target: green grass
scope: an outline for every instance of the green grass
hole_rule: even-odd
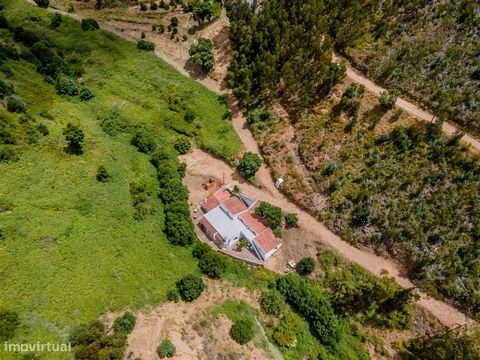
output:
[[[7,61],[1,67],[0,78],[15,84],[17,92],[26,102],[31,117],[47,126],[50,133],[33,146],[21,141],[14,147],[19,157],[18,162],[0,163],[0,203],[9,203],[11,210],[0,212],[0,225],[5,229],[5,240],[0,243],[0,306],[18,311],[23,322],[15,340],[25,342],[63,341],[72,326],[80,322],[89,321],[108,310],[135,309],[165,301],[167,292],[181,276],[198,271],[189,249],[171,246],[163,233],[163,214],[161,202],[154,196],[155,213],[142,221],[134,221],[129,185],[133,181],[143,180],[157,193],[158,187],[155,170],[146,157],[131,146],[129,135],[109,136],[100,129],[99,120],[114,108],[133,125],[145,124],[161,146],[170,147],[179,131],[191,137],[197,144],[231,161],[242,146],[228,120],[221,119],[226,110],[217,96],[194,81],[183,76],[154,55],[136,50],[135,45],[103,31],[83,33],[77,21],[65,17],[60,28],[53,30],[48,27],[50,14],[22,1],[7,0],[4,12],[9,21],[34,30],[57,48],[64,49],[66,57],[76,52],[86,70],[81,80],[96,93],[95,99],[85,102],[56,95],[54,86],[45,82],[32,64],[25,61]],[[78,123],[85,133],[85,153],[79,157],[64,152],[65,143],[62,131],[68,122]],[[197,116],[192,125],[183,120],[184,109],[169,110],[168,98],[174,95],[182,97],[183,107],[192,109]],[[98,165],[104,165],[113,177],[110,183],[96,182],[95,177]],[[11,36],[2,29],[2,38],[11,42]],[[20,115],[7,115],[10,120],[17,122]],[[7,116],[1,107],[0,116]]]

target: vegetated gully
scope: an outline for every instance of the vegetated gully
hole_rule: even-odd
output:
[[[320,241],[347,260],[358,264],[375,275],[380,277],[385,270],[402,288],[410,288],[415,286],[408,278],[402,275],[402,269],[393,261],[355,247],[344,241],[307,212],[300,208],[275,187],[268,165],[263,164],[257,173],[256,178],[260,186],[256,187],[247,183],[242,183],[242,188],[248,193],[259,199],[271,202],[280,207],[285,211],[298,213],[299,225],[306,228],[319,237]],[[419,290],[419,298],[416,304],[428,311],[445,326],[451,328],[475,322],[457,309],[442,301],[432,298]],[[211,90],[220,94],[227,94],[229,98],[228,102],[233,114],[233,126],[243,143],[246,150],[261,154],[259,147],[248,127],[245,116],[238,108],[232,94],[222,89],[219,81],[195,79]],[[226,163],[203,151],[196,149],[183,159],[187,162],[187,168],[191,167],[200,158],[207,158],[208,167],[214,167],[224,168],[226,173],[233,171]],[[370,91],[378,95],[385,90],[355,71],[351,66],[347,65],[347,76],[355,82],[362,84]],[[432,122],[435,117],[409,102],[399,98],[396,105],[422,120]],[[191,76],[182,66],[161,49],[156,49],[155,54],[174,67],[185,76]],[[134,41],[138,40],[106,24],[99,22],[101,28],[127,40]],[[480,142],[466,134],[461,140],[475,151],[480,151]],[[443,131],[448,135],[453,135],[458,131],[457,127],[444,122]],[[68,13],[59,9],[49,8],[50,12],[58,12],[66,16],[71,16],[79,20],[83,19],[81,15]],[[340,61],[336,55],[333,60]],[[233,179],[229,179],[233,183],[237,182]]]

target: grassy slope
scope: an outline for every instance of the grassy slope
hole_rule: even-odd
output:
[[[0,72],[0,77],[16,84],[18,93],[28,105],[29,114],[48,126],[50,133],[35,146],[16,145],[21,160],[11,163],[0,163],[0,200],[14,204],[14,210],[0,213],[0,224],[5,228],[6,238],[0,245],[0,306],[20,311],[24,325],[18,335],[24,341],[60,340],[65,336],[69,327],[78,322],[90,320],[108,309],[117,310],[130,306],[139,307],[163,301],[166,292],[178,278],[196,268],[188,249],[170,246],[164,236],[161,202],[155,198],[156,214],[140,222],[133,221],[129,182],[144,179],[156,193],[158,187],[155,171],[146,157],[129,144],[129,136],[113,138],[102,132],[97,120],[115,107],[134,124],[145,123],[154,132],[159,143],[169,144],[175,135],[165,124],[165,119],[194,135],[199,144],[228,158],[233,157],[240,148],[240,141],[236,138],[230,124],[221,118],[226,110],[215,95],[192,80],[186,78],[152,54],[137,51],[134,45],[105,32],[82,33],[78,22],[64,18],[60,29],[48,30],[49,14],[21,1],[8,0],[4,12],[9,21],[36,29],[56,45],[80,53],[86,64],[85,82],[98,96],[87,103],[57,96],[53,86],[45,83],[32,65],[24,61],[10,61],[5,65],[15,72],[12,77]],[[79,123],[85,132],[86,146],[84,156],[72,156],[65,153],[62,132],[66,122]],[[166,97],[173,93],[186,95],[197,115],[197,126],[184,123],[182,114],[168,111]],[[111,183],[103,184],[95,180],[96,168],[103,163],[114,177]],[[229,128],[227,136],[220,140],[217,135],[218,129]],[[38,114],[46,110],[53,117],[49,121]]]

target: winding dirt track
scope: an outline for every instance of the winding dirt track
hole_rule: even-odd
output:
[[[386,90],[365,77],[356,70],[349,64],[347,62],[346,69],[346,76],[355,82],[364,85],[367,90],[378,96]],[[416,105],[399,97],[395,105],[400,108],[419,119],[431,123],[437,119],[434,115],[423,110]],[[467,134],[465,134],[460,141],[469,146],[470,150],[476,153],[480,152],[480,141]],[[443,131],[446,135],[451,136],[455,135],[460,129],[451,123],[445,122],[443,124]],[[333,59],[336,62],[340,62],[341,58],[334,54]]]
[[[279,206],[285,211],[298,213],[299,219],[299,224],[316,234],[322,242],[334,250],[348,261],[355,262],[375,275],[380,276],[383,270],[387,271],[390,276],[394,277],[398,284],[406,289],[415,286],[407,277],[401,275],[401,269],[392,261],[359,249],[344,241],[309,214],[298,207],[289,199],[276,189],[268,167],[264,164],[255,176],[261,187],[260,189],[244,181],[241,185],[246,192],[257,198],[271,202]],[[181,158],[187,163],[189,172],[210,176],[213,171],[230,175],[226,176],[226,180],[232,183],[238,183],[234,170],[224,162],[201,150],[196,149]],[[420,297],[417,304],[428,311],[444,325],[451,328],[469,323],[474,321],[450,305],[432,298],[419,291]],[[256,141],[248,128],[245,117],[236,107],[234,99],[229,100],[234,115],[233,120],[233,125],[247,150],[260,154],[260,150]],[[364,84],[367,89],[379,95],[384,90],[360,75],[349,66],[346,74],[355,81]],[[414,105],[403,100],[399,99],[397,105],[423,120],[431,121],[434,116],[425,112]],[[189,73],[183,68],[183,64],[176,63],[168,54],[159,50],[155,53],[187,77]],[[101,28],[130,41],[139,40],[125,34],[111,26],[100,23]],[[219,93],[221,88],[219,83],[214,84],[210,81],[197,80],[213,91]],[[78,14],[70,14],[60,10],[49,8],[50,12],[57,12],[81,20],[82,16]],[[466,135],[463,140],[468,139],[476,149],[480,149],[480,142]],[[454,134],[457,128],[444,123],[444,132]],[[32,4],[32,0],[27,0]]]

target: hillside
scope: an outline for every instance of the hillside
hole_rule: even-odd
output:
[[[480,70],[478,49],[480,45],[480,4],[476,0],[406,1],[390,1],[370,0],[361,2],[339,1],[325,1],[330,23],[330,33],[338,50],[349,58],[357,68],[364,72],[369,78],[391,89],[396,89],[440,117],[456,122],[467,131],[480,134]]]
[[[165,300],[167,290],[182,276],[191,272],[195,264],[189,249],[170,245],[164,232],[164,207],[157,195],[160,189],[156,169],[149,163],[149,157],[131,145],[132,134],[141,133],[144,141],[174,155],[173,145],[180,136],[231,161],[242,147],[228,120],[222,119],[227,109],[218,96],[180,74],[153,54],[136,49],[135,45],[104,31],[82,31],[79,21],[62,16],[60,26],[52,28],[50,14],[22,1],[2,1],[1,58],[0,79],[19,96],[27,108],[19,113],[8,112],[5,107],[13,101],[6,95],[0,108],[0,245],[0,307],[18,311],[24,325],[18,336],[29,341],[65,340],[70,327],[78,322],[89,321],[108,309],[138,308]],[[71,76],[68,85],[88,87],[95,97],[84,101],[79,96],[59,95],[61,88],[53,78],[59,69]],[[63,133],[68,122],[78,126],[84,133],[83,155],[76,155],[68,151]],[[96,179],[98,168],[103,165],[112,179],[103,183]],[[194,122],[183,120],[187,109],[194,114]]]

